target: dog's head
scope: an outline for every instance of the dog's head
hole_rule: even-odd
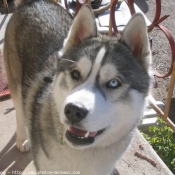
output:
[[[98,36],[94,16],[89,6],[85,5],[81,9],[74,21],[68,36],[60,53],[60,60],[58,63],[58,69],[57,76],[54,87],[54,97],[57,109],[60,115],[60,119],[65,127],[65,138],[68,144],[76,148],[85,148],[93,146],[105,146],[118,141],[128,134],[134,128],[140,117],[144,106],[145,98],[148,94],[150,81],[149,69],[151,60],[150,48],[148,38],[145,21],[142,15],[138,14],[134,16],[125,28],[120,40],[113,38],[102,36]]]

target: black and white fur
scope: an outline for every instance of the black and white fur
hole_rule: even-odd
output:
[[[132,138],[133,133],[137,123],[142,115],[145,103],[145,99],[149,92],[151,55],[146,26],[143,16],[140,14],[135,15],[127,25],[119,41],[114,37],[102,36],[98,34],[93,13],[88,5],[83,6],[74,20],[68,12],[57,4],[50,0],[32,0],[22,1],[16,1],[17,8],[10,21],[7,27],[5,38],[4,53],[4,60],[9,86],[16,111],[17,123],[17,147],[22,151],[28,151],[32,144],[32,150],[34,162],[37,170],[44,171],[78,171],[83,175],[106,175],[111,172],[116,162],[121,156],[127,148]]]

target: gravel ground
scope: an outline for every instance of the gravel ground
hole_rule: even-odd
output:
[[[166,37],[158,28],[155,28],[152,33],[151,36],[153,39],[152,54],[153,52],[153,68],[159,71],[160,73],[165,74],[167,73],[170,67],[172,59],[172,56],[170,46]],[[168,28],[173,37],[175,38],[175,15],[174,11],[175,7],[175,1],[173,0],[161,0],[162,8],[162,10],[161,17],[165,15],[171,15],[166,20],[161,23],[161,25],[163,25]],[[170,77],[166,77],[168,78],[154,78],[157,83],[158,87],[152,89],[152,93],[155,99],[163,102],[166,103],[167,95],[168,90],[170,81]],[[146,4],[148,8],[148,10],[146,13],[147,17],[152,21],[154,19],[155,9],[155,0],[151,0],[143,1],[145,0],[140,0]],[[174,91],[169,115],[171,119],[175,122],[175,91]]]

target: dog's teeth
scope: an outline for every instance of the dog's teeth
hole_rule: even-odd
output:
[[[83,136],[86,138],[88,138],[89,134],[89,132],[85,132],[87,133]]]
[[[68,131],[70,131],[70,126],[68,126]]]

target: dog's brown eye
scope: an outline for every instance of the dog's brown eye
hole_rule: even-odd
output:
[[[81,76],[79,71],[78,70],[74,70],[69,74],[71,74],[71,78],[74,80],[78,80],[76,81],[80,80]]]

